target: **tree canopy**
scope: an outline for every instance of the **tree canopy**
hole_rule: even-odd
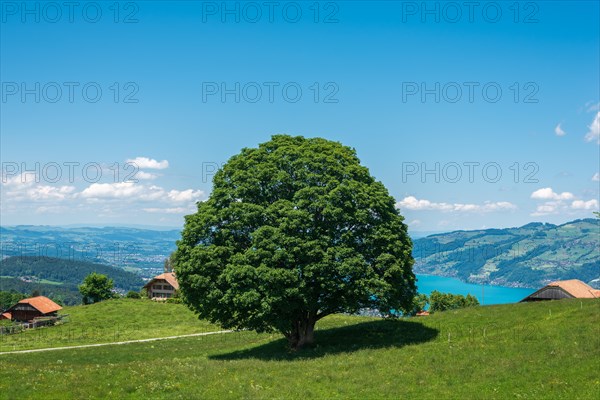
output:
[[[198,203],[198,212],[186,217],[184,229],[173,262],[184,302],[201,316],[226,328],[278,331],[284,334],[293,349],[312,342],[315,322],[327,315],[342,312],[352,313],[364,307],[376,308],[385,313],[409,309],[416,292],[411,251],[412,245],[403,220],[386,188],[372,177],[366,167],[362,167],[354,149],[320,138],[309,139],[278,134],[256,148],[245,148],[232,158],[214,175],[212,192],[208,200]]]
[[[456,309],[477,306],[479,302],[476,297],[469,294],[466,296],[448,293],[443,293],[435,290],[431,292],[428,300],[431,312],[451,310]]]
[[[112,290],[114,286],[114,282],[105,275],[94,272],[85,277],[83,283],[79,287],[79,289],[83,299],[83,304],[89,304],[112,298],[113,296]]]

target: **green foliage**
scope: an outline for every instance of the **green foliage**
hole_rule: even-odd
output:
[[[114,267],[82,261],[62,259],[47,257],[20,256],[16,257],[10,257],[0,261],[0,269],[1,273],[0,286],[5,290],[10,290],[26,294],[26,297],[40,295],[48,297],[62,305],[73,305],[81,303],[82,299],[78,286],[86,276],[93,272],[111,276],[116,287],[123,290],[139,289],[143,284],[142,279],[136,274]],[[23,281],[18,277],[27,277],[33,279],[33,283]]]
[[[174,253],[175,252],[171,253],[169,257],[164,260],[163,266],[164,272],[172,272],[173,270],[173,261]]]
[[[443,311],[456,309],[476,306],[479,305],[477,298],[469,294],[466,297],[462,295],[457,295],[449,293],[443,293],[433,290],[429,297],[430,308],[430,312]]]
[[[63,298],[59,296],[60,297],[54,297],[50,299],[55,302],[57,304],[61,306],[64,306],[65,304]]]
[[[6,327],[14,325],[14,322],[10,320],[6,319],[4,320],[0,320],[0,327]]]
[[[13,291],[0,291],[0,311],[4,311],[10,307],[26,297],[24,294]]]
[[[0,261],[1,276],[20,277],[25,276],[34,277],[40,280],[46,280],[65,285],[78,285],[87,276],[93,272],[110,276],[114,279],[115,287],[125,290],[138,290],[143,284],[141,277],[131,272],[118,268],[84,261],[63,259],[48,257],[21,256],[17,257],[10,257]]]
[[[83,304],[90,304],[109,299],[114,297],[112,290],[114,286],[114,282],[105,275],[94,272],[87,276],[79,287],[79,290],[83,299]]]
[[[136,299],[140,299],[141,297],[140,293],[135,291],[129,291],[126,295],[125,297],[127,298]]]
[[[395,207],[395,202],[381,182],[376,181],[360,163],[355,151],[338,143],[319,138],[311,139],[278,135],[256,148],[246,148],[232,158],[214,177],[212,194],[207,201],[198,203],[198,213],[186,217],[185,227],[174,258],[174,264],[184,301],[203,318],[219,323],[226,328],[245,328],[260,332],[279,331],[287,337],[292,348],[312,340],[312,332],[316,321],[332,313],[345,312],[352,313],[363,307],[376,308],[385,313],[410,308],[415,292],[415,278],[412,270],[411,241],[407,234],[407,228]]]
[[[168,303],[177,304],[181,304],[182,302],[181,298],[177,297],[170,297],[172,298],[167,298],[165,301]]]
[[[413,299],[412,305],[410,309],[406,310],[405,315],[409,316],[413,316],[417,314],[419,312],[425,310],[429,302],[429,299],[427,295],[423,294],[417,294]]]
[[[17,303],[21,300],[28,297],[33,297],[45,294],[33,291],[30,296],[24,294],[13,290],[9,291],[0,291],[0,311],[3,311],[9,308],[13,305]],[[62,307],[65,303],[63,297],[60,295],[46,296]]]
[[[21,294],[22,298],[28,297],[33,290],[38,290],[40,294],[49,298],[60,304],[70,305],[81,304],[81,297],[77,285],[71,284],[66,284],[60,285],[35,282],[25,282],[17,278],[0,278],[0,286],[6,291],[17,292]]]

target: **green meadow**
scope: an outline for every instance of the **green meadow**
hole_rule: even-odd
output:
[[[102,343],[181,335],[221,330],[220,328],[199,319],[183,305],[145,300],[123,298],[87,305],[65,307],[60,313],[66,315],[65,323],[52,327],[48,327],[30,330],[14,335],[8,335],[0,336],[0,352],[33,349]]]
[[[426,317],[391,320],[341,315],[328,316],[317,325],[315,345],[296,352],[287,351],[285,341],[279,334],[258,334],[246,331],[132,344],[33,353],[0,355],[0,397],[8,399],[121,398],[210,399],[237,398],[348,399],[596,399],[600,391],[600,300],[573,300],[486,306],[439,313]],[[138,328],[128,330],[127,338],[147,338],[216,330],[220,328],[198,320],[184,306],[139,300],[113,300],[104,303],[66,308],[72,320],[62,326],[43,328],[51,338],[51,332],[83,326],[132,324]],[[32,340],[36,334],[32,331],[3,338],[2,351],[21,348],[58,347],[87,342],[96,343],[113,339],[109,330],[75,340]]]

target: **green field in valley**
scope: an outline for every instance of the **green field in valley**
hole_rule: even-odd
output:
[[[289,352],[281,335],[238,332],[151,342],[23,354],[0,354],[0,397],[8,399],[20,398],[166,398],[171,399],[210,398],[257,398],[478,399],[594,399],[600,391],[600,337],[599,333],[600,304],[598,300],[563,300],[559,301],[489,306],[440,313],[427,317],[393,320],[340,315],[327,317],[318,324],[315,345],[297,352]],[[167,336],[219,329],[198,320],[182,305],[130,300],[114,300],[99,304],[66,308],[72,320],[63,326],[40,329],[49,332],[85,326],[119,324],[130,320],[138,328],[127,330],[126,339]],[[2,350],[109,341],[114,338],[108,330],[72,341],[66,340],[31,341],[37,333],[27,332],[3,340]]]

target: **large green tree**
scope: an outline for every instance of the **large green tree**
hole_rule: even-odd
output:
[[[226,328],[250,329],[262,332],[275,330],[284,334],[293,349],[312,342],[315,322],[331,313],[354,312],[363,307],[374,307],[387,314],[410,308],[416,291],[412,266],[411,243],[406,226],[386,188],[372,177],[367,168],[361,165],[354,150],[339,143],[319,138],[309,139],[278,134],[256,148],[246,148],[227,162],[214,176],[212,193],[207,201],[198,203],[198,213],[186,217],[185,226],[174,257],[174,265],[184,302],[201,316]]]
[[[105,275],[93,272],[84,278],[83,283],[78,287],[82,297],[83,304],[89,304],[94,303],[112,298],[113,294],[112,290],[114,286],[114,282]]]

